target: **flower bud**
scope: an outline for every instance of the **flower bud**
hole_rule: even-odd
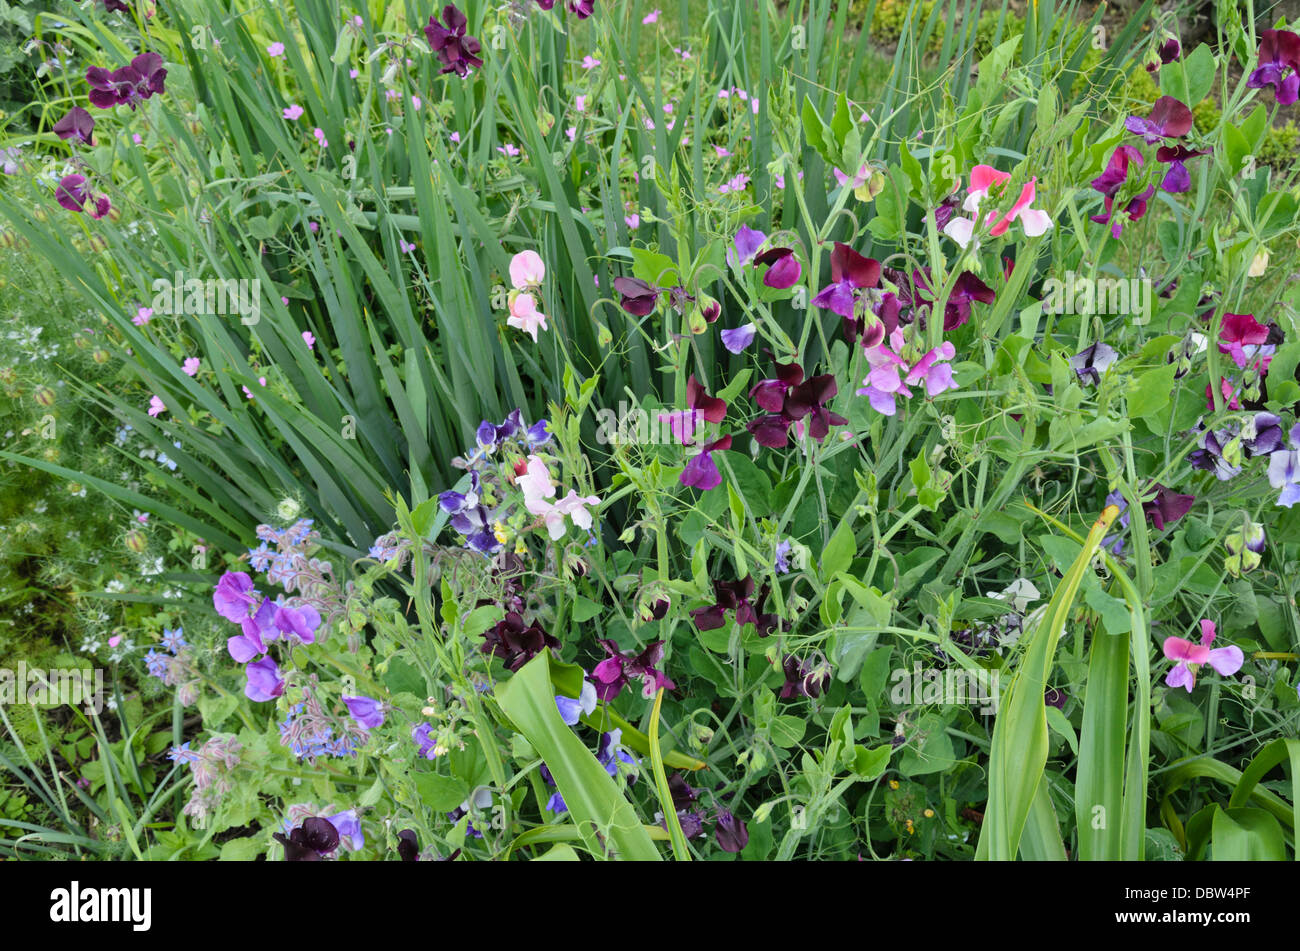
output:
[[[39,385],[34,391],[33,396],[37,404],[43,407],[50,407],[55,403],[56,397],[55,391],[51,388],[44,385]]]
[[[124,539],[125,546],[132,552],[138,554],[142,554],[147,548],[147,539],[143,532],[133,529],[127,533]]]

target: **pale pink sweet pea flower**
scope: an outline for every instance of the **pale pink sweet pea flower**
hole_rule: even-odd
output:
[[[703,413],[695,409],[687,409],[657,414],[658,421],[668,423],[672,433],[677,440],[684,445],[689,444],[703,419]]]
[[[194,357],[189,357],[184,362],[182,368],[184,373],[192,377],[196,375],[201,363],[200,358]]]
[[[528,459],[524,473],[516,476],[515,484],[524,494],[526,506],[529,502],[549,498],[555,498],[555,487],[545,462],[535,454],[531,454]]]
[[[1163,648],[1164,656],[1177,662],[1166,676],[1166,684],[1171,687],[1184,687],[1189,693],[1193,690],[1197,668],[1208,664],[1222,676],[1229,676],[1239,671],[1245,661],[1242,650],[1236,646],[1211,649],[1209,645],[1215,640],[1215,623],[1203,618],[1200,622],[1201,634],[1199,645],[1186,639],[1172,636],[1164,641]]]
[[[513,255],[509,267],[509,272],[512,285],[516,290],[525,290],[532,287],[540,286],[545,277],[545,265],[543,260],[537,252],[530,250],[526,250]]]
[[[592,525],[592,514],[586,510],[586,506],[598,505],[600,501],[597,496],[579,497],[574,490],[570,490],[567,496],[553,504],[540,499],[533,499],[526,501],[525,505],[528,511],[534,514],[543,516],[551,540],[558,540],[565,535],[564,516],[568,515],[576,527],[588,531]]]
[[[538,329],[548,330],[545,316],[538,308],[536,299],[532,293],[519,293],[512,296],[510,303],[510,315],[507,319],[507,324],[529,334],[536,344]]]
[[[940,346],[929,351],[921,359],[907,374],[905,382],[910,385],[917,385],[923,381],[928,395],[932,397],[947,390],[959,388],[952,377],[951,366],[946,361],[951,360],[955,354],[954,344],[945,340]]]

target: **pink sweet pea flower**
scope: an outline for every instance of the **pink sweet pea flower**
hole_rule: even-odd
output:
[[[1164,641],[1163,648],[1164,656],[1177,662],[1166,676],[1166,684],[1171,687],[1184,687],[1189,693],[1193,690],[1197,669],[1208,664],[1222,676],[1229,676],[1239,671],[1244,662],[1244,654],[1238,646],[1210,649],[1216,635],[1214,622],[1204,618],[1200,622],[1201,634],[1199,645],[1186,639],[1172,636]]]
[[[545,330],[549,329],[546,322],[547,318],[539,310],[536,298],[530,293],[516,293],[510,301],[510,315],[507,319],[507,324],[529,334],[535,344],[537,340],[537,329]]]
[[[551,540],[558,540],[565,535],[564,516],[568,515],[575,526],[583,530],[589,530],[592,525],[592,516],[586,507],[600,504],[600,500],[597,496],[579,497],[572,488],[564,498],[553,504],[540,499],[531,499],[525,503],[529,512],[543,516]]]
[[[534,454],[528,457],[524,472],[516,476],[516,485],[524,494],[526,507],[543,499],[554,498],[556,493],[555,487],[545,462],[538,456]],[[534,511],[530,506],[529,511]]]
[[[931,350],[910,370],[905,379],[907,385],[917,385],[924,382],[927,393],[932,397],[947,390],[958,388],[952,377],[951,366],[946,362],[938,362],[951,360],[955,354],[954,344],[945,340],[940,346]]]
[[[527,250],[518,253],[513,256],[509,266],[509,272],[512,285],[516,290],[525,290],[531,287],[539,287],[545,277],[545,265],[541,257],[535,251]]]
[[[1012,176],[987,165],[977,165],[972,169],[970,184],[962,208],[973,214],[971,218],[954,217],[943,227],[943,232],[964,248],[972,242],[976,233],[980,206],[993,190],[1001,190]],[[1037,237],[1052,227],[1052,221],[1045,211],[1028,207],[1033,203],[1036,193],[1036,177],[1024,186],[1019,197],[1010,210],[1001,216],[995,211],[988,212],[983,219],[983,225],[993,224],[988,233],[992,236],[998,236],[1006,232],[1013,221],[1019,220],[1028,236]]]

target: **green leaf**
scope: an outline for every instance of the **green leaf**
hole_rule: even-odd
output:
[[[454,810],[467,799],[469,792],[468,786],[461,780],[454,777],[445,777],[433,772],[415,773],[413,778],[418,792],[423,803],[434,812],[444,813]]]
[[[1177,367],[1171,364],[1146,371],[1133,377],[1128,389],[1127,398],[1128,411],[1131,417],[1144,417],[1152,415],[1165,407],[1170,401],[1174,386],[1174,377]]]
[[[555,692],[549,673],[549,650],[545,650],[497,688],[496,693],[501,708],[546,763],[588,847],[597,855],[603,852],[594,832],[599,831],[615,857],[633,860],[660,860],[660,855],[632,807],[604,768],[560,716],[554,700]]]
[[[820,570],[822,579],[827,580],[848,568],[856,554],[856,543],[850,519],[841,521],[822,552]]]

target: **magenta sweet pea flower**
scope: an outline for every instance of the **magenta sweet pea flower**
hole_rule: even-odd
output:
[[[110,200],[105,196],[93,197],[85,186],[87,181],[83,175],[74,174],[62,177],[55,191],[55,196],[58,203],[67,210],[75,212],[86,212],[92,219],[101,219],[111,210]]]
[[[651,313],[655,308],[662,289],[654,286],[638,278],[618,277],[613,280],[613,288],[620,296],[620,306],[629,314],[636,316],[645,316]]]
[[[1295,103],[1300,92],[1300,36],[1293,32],[1282,30],[1265,30],[1260,33],[1259,64],[1246,81],[1249,88],[1260,89],[1267,87],[1273,88],[1276,103],[1283,105]]]
[[[248,664],[245,670],[247,679],[245,695],[255,702],[266,702],[277,698],[283,694],[285,682],[276,663],[271,657],[267,656],[258,661]]]
[[[792,249],[788,247],[775,247],[757,254],[754,258],[755,265],[767,265],[768,269],[761,280],[764,285],[774,289],[786,289],[797,283],[801,275],[801,266]]]
[[[1200,622],[1201,634],[1199,645],[1181,637],[1168,637],[1163,644],[1164,656],[1177,662],[1166,676],[1166,684],[1172,687],[1184,687],[1190,694],[1193,690],[1196,674],[1200,667],[1208,664],[1222,676],[1229,676],[1239,671],[1245,661],[1242,650],[1236,646],[1211,649],[1209,645],[1215,640],[1215,623],[1203,618]]]
[[[1141,136],[1147,144],[1157,144],[1163,139],[1173,139],[1180,138],[1188,133],[1193,125],[1193,116],[1190,108],[1179,100],[1171,96],[1161,96],[1154,104],[1149,115],[1144,118],[1129,115],[1125,122],[1125,127],[1130,133]]]
[[[591,678],[597,698],[602,701],[612,700],[631,679],[639,679],[642,684],[642,697],[648,699],[653,698],[660,688],[671,690],[677,689],[674,682],[657,669],[663,658],[664,643],[661,639],[653,642],[636,655],[621,652],[614,641],[602,638],[599,643],[608,656],[594,668]]]
[[[964,210],[972,213],[972,218],[952,217],[942,231],[964,249],[975,240],[977,230],[987,226],[989,235],[995,237],[1004,234],[1013,222],[1019,221],[1028,237],[1043,235],[1053,224],[1047,212],[1030,207],[1036,198],[1036,177],[1024,185],[1019,196],[1009,210],[1000,215],[996,210],[984,214],[980,225],[980,207],[986,198],[1001,199],[1011,175],[987,165],[976,165],[972,170],[967,195],[962,206]]]
[[[1225,313],[1221,324],[1219,349],[1221,353],[1229,355],[1238,367],[1244,368],[1253,360],[1262,356],[1260,371],[1266,373],[1274,348],[1266,345],[1270,334],[1268,326],[1260,324],[1253,315]]]
[[[836,241],[830,257],[831,269],[831,283],[820,291],[812,302],[814,306],[830,310],[843,318],[845,338],[851,344],[866,333],[866,313],[870,312],[869,296],[860,292],[879,286],[881,273],[880,261],[865,257],[841,242]],[[879,327],[875,329],[882,339],[893,327]]]

